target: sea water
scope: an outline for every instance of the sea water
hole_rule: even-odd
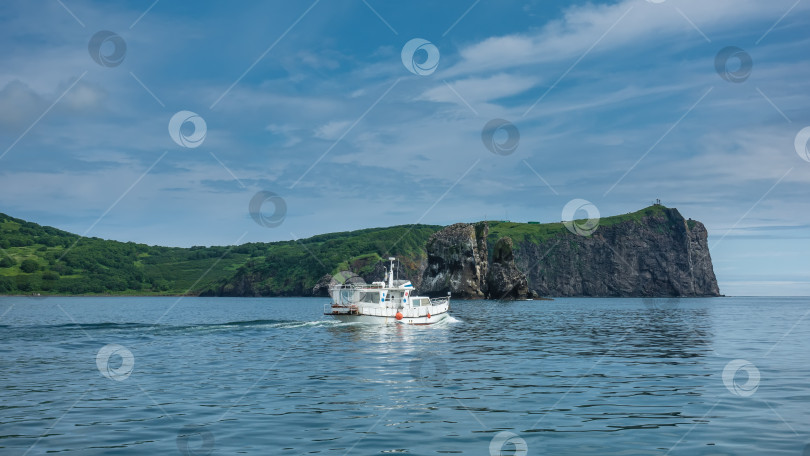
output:
[[[542,455],[810,455],[810,300],[801,298],[628,299],[559,299],[552,301],[453,301],[452,318],[433,326],[340,324],[322,315],[325,298],[0,298],[0,454],[282,454]]]

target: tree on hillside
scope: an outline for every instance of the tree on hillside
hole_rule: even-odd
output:
[[[0,268],[7,268],[12,267],[16,265],[16,261],[12,258],[7,256],[4,256],[0,261]]]
[[[43,273],[42,278],[44,280],[58,280],[59,278],[59,274],[53,271],[47,271]]]
[[[14,291],[15,287],[14,283],[12,279],[8,277],[0,276],[0,293],[9,293]]]
[[[32,273],[38,270],[39,270],[39,265],[36,261],[29,259],[27,259],[22,261],[20,268],[23,272],[28,273]]]

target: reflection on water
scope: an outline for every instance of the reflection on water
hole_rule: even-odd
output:
[[[807,442],[802,433],[810,417],[806,405],[810,360],[803,345],[810,332],[807,324],[797,324],[788,337],[783,335],[808,309],[802,300],[688,299],[568,299],[515,302],[469,301],[453,305],[454,321],[432,326],[346,324],[320,317],[323,299],[184,299],[157,325],[153,324],[176,301],[172,299],[80,299],[0,301],[0,356],[0,452],[14,454],[70,451],[80,454],[235,454],[489,454],[490,450],[534,454],[736,454],[801,454]],[[746,397],[726,388],[748,380],[721,378],[727,365],[755,366],[762,377],[755,392]],[[114,380],[96,365],[100,349],[111,346],[104,368],[111,373],[127,367],[127,376]],[[114,352],[127,354],[126,366],[115,360]],[[748,361],[729,365],[737,357]]]

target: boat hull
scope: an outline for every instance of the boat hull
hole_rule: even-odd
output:
[[[394,324],[417,325],[429,325],[437,323],[446,319],[450,315],[446,312],[435,315],[428,316],[403,317],[400,321],[392,316],[387,316],[365,315],[361,314],[357,315],[343,314],[328,314],[342,322],[360,323],[377,324]]]

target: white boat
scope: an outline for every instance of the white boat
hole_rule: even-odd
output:
[[[394,279],[394,258],[389,258],[391,265],[387,268],[384,281],[370,283],[339,283],[329,287],[332,302],[324,306],[324,313],[344,322],[360,322],[382,324],[392,323],[416,325],[427,325],[437,323],[447,318],[450,306],[450,293],[447,297],[435,299],[416,295],[411,281]]]

